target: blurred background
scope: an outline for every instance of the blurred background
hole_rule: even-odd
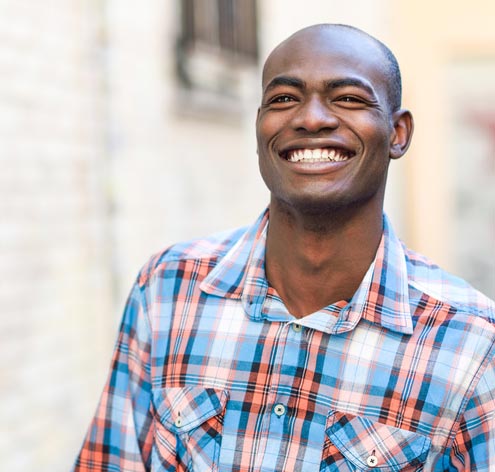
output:
[[[404,106],[411,109],[417,121],[414,142],[407,156],[391,165],[386,209],[405,242],[494,298],[495,292],[495,3],[491,0],[454,1],[396,0],[262,0],[0,0],[0,295],[0,471],[64,472],[70,469],[96,405],[106,375],[124,301],[138,270],[150,255],[173,242],[252,222],[268,202],[268,194],[258,174],[254,124],[260,93],[260,66],[270,49],[301,26],[324,22],[348,23],[364,29],[391,46],[403,68]]]

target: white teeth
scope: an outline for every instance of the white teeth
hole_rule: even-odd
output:
[[[331,161],[338,162],[347,160],[350,157],[338,150],[332,149],[323,149],[319,148],[317,149],[302,149],[296,150],[289,152],[288,157],[289,162],[297,162],[301,161],[312,162],[320,162]]]

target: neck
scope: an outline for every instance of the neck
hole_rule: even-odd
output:
[[[356,291],[375,256],[383,232],[382,207],[366,210],[348,208],[341,212],[334,210],[326,214],[312,214],[308,212],[298,212],[272,200],[270,207],[270,219],[267,237],[266,256],[266,272],[269,283],[276,289],[291,314],[297,317],[305,316],[337,301],[350,299]]]

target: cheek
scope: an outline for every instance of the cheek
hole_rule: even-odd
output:
[[[384,120],[382,116],[382,120],[376,120],[369,122],[367,128],[367,132],[369,136],[374,138],[378,145],[384,146],[388,146],[389,144],[391,133],[393,132],[393,128],[391,128],[389,122]]]
[[[266,156],[263,152],[260,152],[258,158],[258,162],[260,174],[266,186],[270,192],[276,192],[278,178],[276,169],[271,165]]]
[[[259,148],[267,147],[281,132],[284,129],[285,123],[281,116],[263,116],[259,118],[257,123],[256,132],[258,143]]]
[[[259,145],[262,146],[268,141],[272,132],[272,128],[271,123],[266,120],[262,119],[259,124],[257,131],[257,136]]]

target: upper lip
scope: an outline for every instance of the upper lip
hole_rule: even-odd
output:
[[[279,153],[280,156],[286,158],[289,152],[302,149],[321,149],[330,148],[340,150],[353,156],[356,154],[356,151],[348,145],[338,140],[298,140],[297,142],[291,143],[284,146],[280,148]]]

